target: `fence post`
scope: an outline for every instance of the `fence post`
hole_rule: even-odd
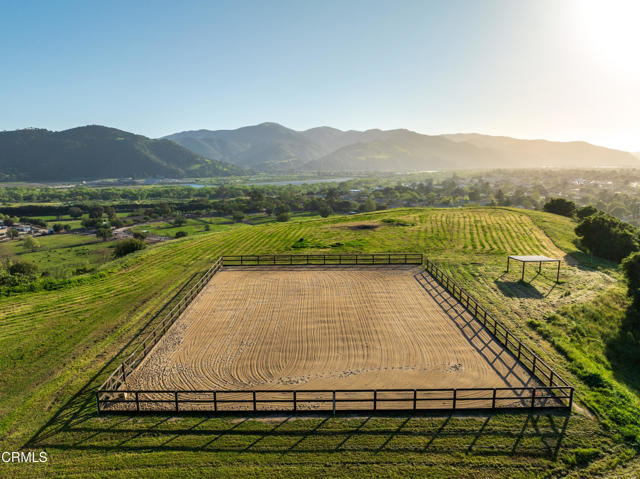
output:
[[[452,409],[455,410],[456,410],[457,394],[457,389],[453,389],[453,405]]]
[[[574,388],[570,388],[570,393],[569,404],[568,409],[569,407],[569,411],[571,411],[572,407],[574,392]]]
[[[535,353],[531,353],[533,354],[532,369],[532,373],[535,377],[536,362],[537,356],[536,357]]]
[[[550,372],[550,382],[549,386],[552,387],[553,387],[553,382],[554,370],[551,369]]]
[[[333,415],[335,418],[336,408],[336,394],[335,390],[333,391],[332,392],[333,410]]]
[[[531,409],[534,409],[535,405],[536,389],[537,388],[531,388]]]
[[[293,410],[296,411],[297,411],[297,391],[294,390],[293,393]]]
[[[96,399],[97,413],[99,416],[101,411],[100,409],[100,406],[99,393],[97,390],[95,395]]]
[[[177,412],[179,410],[178,395],[178,391],[174,391],[175,410]]]
[[[252,391],[253,407],[253,411],[256,412],[257,410],[256,392],[254,391]]]
[[[413,410],[416,411],[417,405],[417,390],[414,389],[413,392]]]
[[[492,409],[495,410],[496,406],[496,400],[497,390],[495,387],[493,390],[492,405]]]
[[[373,410],[376,411],[377,409],[377,390],[374,390],[373,401]]]
[[[214,408],[214,412],[217,412],[217,391],[213,391]]]
[[[140,410],[139,404],[139,400],[138,391],[135,391],[135,397],[136,407],[136,411],[139,412]]]
[[[126,382],[126,375],[124,362],[122,362],[121,365],[122,373],[122,377],[123,383]]]
[[[522,344],[520,341],[518,344],[518,351],[517,358],[519,362],[520,360],[521,354],[521,350]]]

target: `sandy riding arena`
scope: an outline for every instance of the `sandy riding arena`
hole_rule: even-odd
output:
[[[332,389],[509,387],[538,386],[537,382],[453,299],[421,267],[409,266],[329,267],[252,267],[227,267],[217,273],[141,364],[126,380],[130,388],[167,390]]]

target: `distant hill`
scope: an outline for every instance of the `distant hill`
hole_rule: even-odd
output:
[[[416,171],[450,169],[545,167],[640,167],[639,158],[630,153],[597,146],[582,142],[554,142],[543,140],[525,140],[476,134],[425,135],[403,129],[391,130],[344,131],[328,127],[313,128],[305,131],[295,131],[274,123],[263,124],[232,130],[202,130],[182,132],[165,137],[206,157],[260,170],[274,171],[308,170],[321,172],[338,171]]]
[[[320,157],[331,151],[318,142],[299,133],[275,123],[264,123],[259,125],[245,127],[234,130],[220,130],[214,131],[206,130],[188,131],[171,135],[165,137],[199,154],[215,160],[227,161],[236,165],[271,170],[296,169],[306,162]]]
[[[201,156],[173,142],[163,139],[158,140],[103,126],[85,126],[57,132],[40,129],[30,129],[0,132],[0,181],[28,180],[33,181],[58,181],[109,178],[154,178],[165,177],[172,178],[210,176],[221,176],[245,174],[246,170],[230,164]]]

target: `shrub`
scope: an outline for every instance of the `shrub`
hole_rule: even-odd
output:
[[[175,237],[176,239],[184,237],[185,237],[189,234],[185,231],[179,231],[175,233]]]
[[[114,256],[118,258],[118,257],[122,257],[134,252],[145,248],[146,244],[142,241],[138,239],[133,238],[129,239],[123,240],[117,243],[114,250]]]
[[[37,265],[27,261],[16,261],[9,266],[9,273],[14,276],[21,275],[29,278],[34,279],[37,273],[38,269]]]
[[[575,216],[576,210],[576,204],[572,201],[561,198],[554,198],[545,203],[543,207],[544,211],[572,218]]]
[[[143,232],[134,232],[133,235],[134,238],[139,240],[143,240],[147,238],[147,233]]]

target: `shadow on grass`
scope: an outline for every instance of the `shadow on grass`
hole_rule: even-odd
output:
[[[557,458],[571,418],[568,414],[487,415],[431,415],[427,414],[403,416],[274,416],[263,414],[256,417],[223,418],[207,415],[188,418],[158,417],[147,417],[142,420],[133,416],[92,418],[57,430],[55,434],[37,439],[28,446],[69,451],[122,452],[198,452],[258,454],[307,454],[348,452],[437,454],[448,455],[453,453],[480,454],[484,456]]]
[[[521,281],[509,281],[495,280],[495,284],[503,295],[507,297],[514,298],[541,299],[545,297],[548,293],[544,293],[540,291],[534,286],[529,283]]]

